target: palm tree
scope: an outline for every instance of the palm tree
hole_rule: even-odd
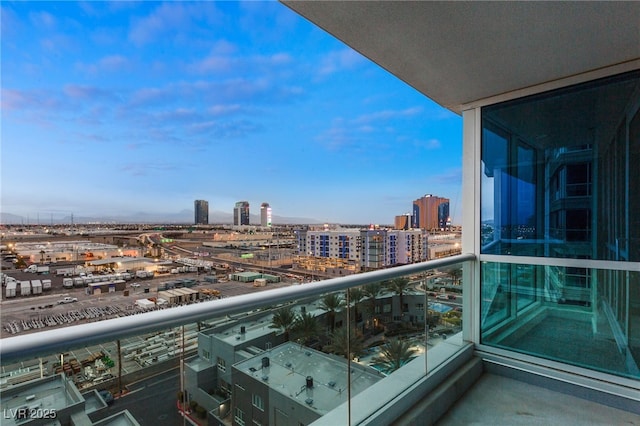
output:
[[[296,336],[301,336],[298,338],[302,339],[303,344],[307,344],[312,338],[320,333],[320,327],[314,315],[307,312],[303,312],[303,313],[296,315],[292,331]]]
[[[354,324],[358,324],[358,304],[365,296],[364,290],[360,287],[356,287],[348,290],[349,294],[350,303],[352,303],[354,307]]]
[[[344,301],[341,295],[337,293],[330,293],[325,295],[320,302],[320,309],[326,311],[330,329],[333,334],[335,327],[335,314],[339,308],[343,307]]]
[[[362,334],[356,329],[347,327],[341,327],[330,334],[331,343],[326,347],[327,351],[343,356],[350,359],[360,355],[364,349],[364,339]],[[349,337],[347,330],[351,331]]]
[[[457,268],[449,271],[447,273],[452,279],[454,285],[459,285],[462,275],[462,270],[461,268]]]
[[[404,309],[403,296],[409,286],[410,282],[408,278],[403,277],[397,278],[390,281],[385,284],[388,290],[393,292],[397,295],[399,295],[400,309],[401,313],[403,313]]]
[[[295,322],[296,316],[291,307],[287,306],[282,308],[281,308],[275,312],[272,319],[272,324],[268,327],[276,329],[280,329],[284,331],[284,335],[285,341],[289,341],[289,334],[293,327]]]
[[[375,314],[375,310],[377,298],[382,291],[382,285],[378,282],[373,282],[375,283],[368,284],[363,287],[364,296],[369,298],[369,302],[367,305],[367,309],[371,317],[375,319],[376,315]]]
[[[406,340],[401,340],[397,338],[389,340],[384,346],[383,344],[381,352],[382,358],[382,363],[387,373],[390,373],[398,369],[408,362],[413,356],[417,349],[412,348],[410,342]]]

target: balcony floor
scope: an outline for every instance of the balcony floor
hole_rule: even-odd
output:
[[[600,320],[598,326],[599,334],[594,333],[591,322],[587,320],[576,318],[558,317],[549,315],[537,326],[519,340],[512,342],[507,342],[506,346],[514,348],[533,355],[542,354],[550,358],[588,368],[595,367],[614,374],[628,374],[624,357],[618,350],[611,330],[603,315],[599,316]]]
[[[575,424],[586,425],[610,425],[617,424],[640,425],[640,415],[621,410],[510,378],[490,373],[484,373],[478,381],[436,424],[440,426],[479,425],[571,425]]]

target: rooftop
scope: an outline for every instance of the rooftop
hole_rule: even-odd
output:
[[[346,359],[323,353],[295,343],[287,342],[265,353],[235,364],[235,369],[260,381],[267,383],[270,388],[279,392],[298,402],[302,405],[307,405],[321,415],[325,414],[341,404],[347,401],[347,363]],[[376,370],[353,363],[351,367],[351,396],[355,395],[385,377]],[[262,368],[262,357],[269,357],[269,367]],[[313,387],[307,387],[307,377],[311,377],[313,381]]]
[[[72,405],[83,403],[84,400],[78,392],[73,387],[69,387],[63,375],[60,374],[41,379],[12,387],[2,391],[0,398],[0,405],[4,412],[2,423],[5,426],[10,426],[24,423],[24,421],[16,419],[16,414],[12,415],[9,413],[17,413],[20,408],[34,408],[43,412],[52,413],[62,410]]]

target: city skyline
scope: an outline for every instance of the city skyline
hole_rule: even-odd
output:
[[[430,100],[278,3],[258,2],[154,3],[85,3],[49,2],[2,4],[2,176],[1,212],[45,221],[67,216],[107,216],[176,213],[191,207],[195,199],[208,199],[212,211],[230,212],[238,199],[248,199],[255,205],[267,199],[280,216],[308,218],[329,223],[393,223],[394,217],[411,211],[411,201],[421,194],[433,193],[450,199],[453,224],[461,220],[461,119]]]

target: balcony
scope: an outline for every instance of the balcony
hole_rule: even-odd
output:
[[[0,343],[3,366],[3,388],[26,398],[39,393],[30,390],[33,383],[53,377],[75,383],[84,396],[96,389],[109,389],[120,397],[109,411],[130,407],[123,415],[147,422],[149,414],[135,411],[149,396],[135,384],[158,375],[163,378],[166,398],[175,402],[169,406],[175,421],[180,411],[192,424],[241,424],[253,421],[271,425],[293,408],[301,417],[294,420],[308,424],[388,424],[396,422],[459,424],[473,406],[474,419],[494,420],[512,411],[513,404],[501,405],[500,398],[484,403],[479,413],[475,404],[493,389],[509,386],[515,392],[537,394],[536,400],[522,399],[522,412],[558,420],[570,415],[559,408],[555,411],[548,404],[563,398],[586,413],[636,419],[638,413],[629,403],[634,400],[631,386],[626,390],[616,387],[616,397],[600,398],[604,394],[593,390],[576,393],[587,400],[556,393],[571,393],[585,385],[573,377],[562,384],[541,374],[546,367],[538,359],[486,352],[464,339],[459,315],[450,314],[473,309],[469,277],[476,263],[473,254],[459,256],[234,297],[4,339]],[[110,377],[87,381],[86,358],[95,353],[105,354],[114,362]],[[397,361],[390,359],[389,343],[405,342]],[[312,320],[312,326],[296,327],[294,319],[285,319],[288,314]],[[463,280],[447,280],[447,270],[464,270]],[[99,411],[90,413],[90,421],[110,424]],[[398,286],[375,287],[379,283],[407,278]],[[450,298],[440,297],[439,287],[449,290]],[[55,363],[63,367],[62,374],[56,374]],[[21,377],[36,381],[20,384]],[[588,400],[604,401],[608,406]],[[464,288],[466,293],[452,293]]]

